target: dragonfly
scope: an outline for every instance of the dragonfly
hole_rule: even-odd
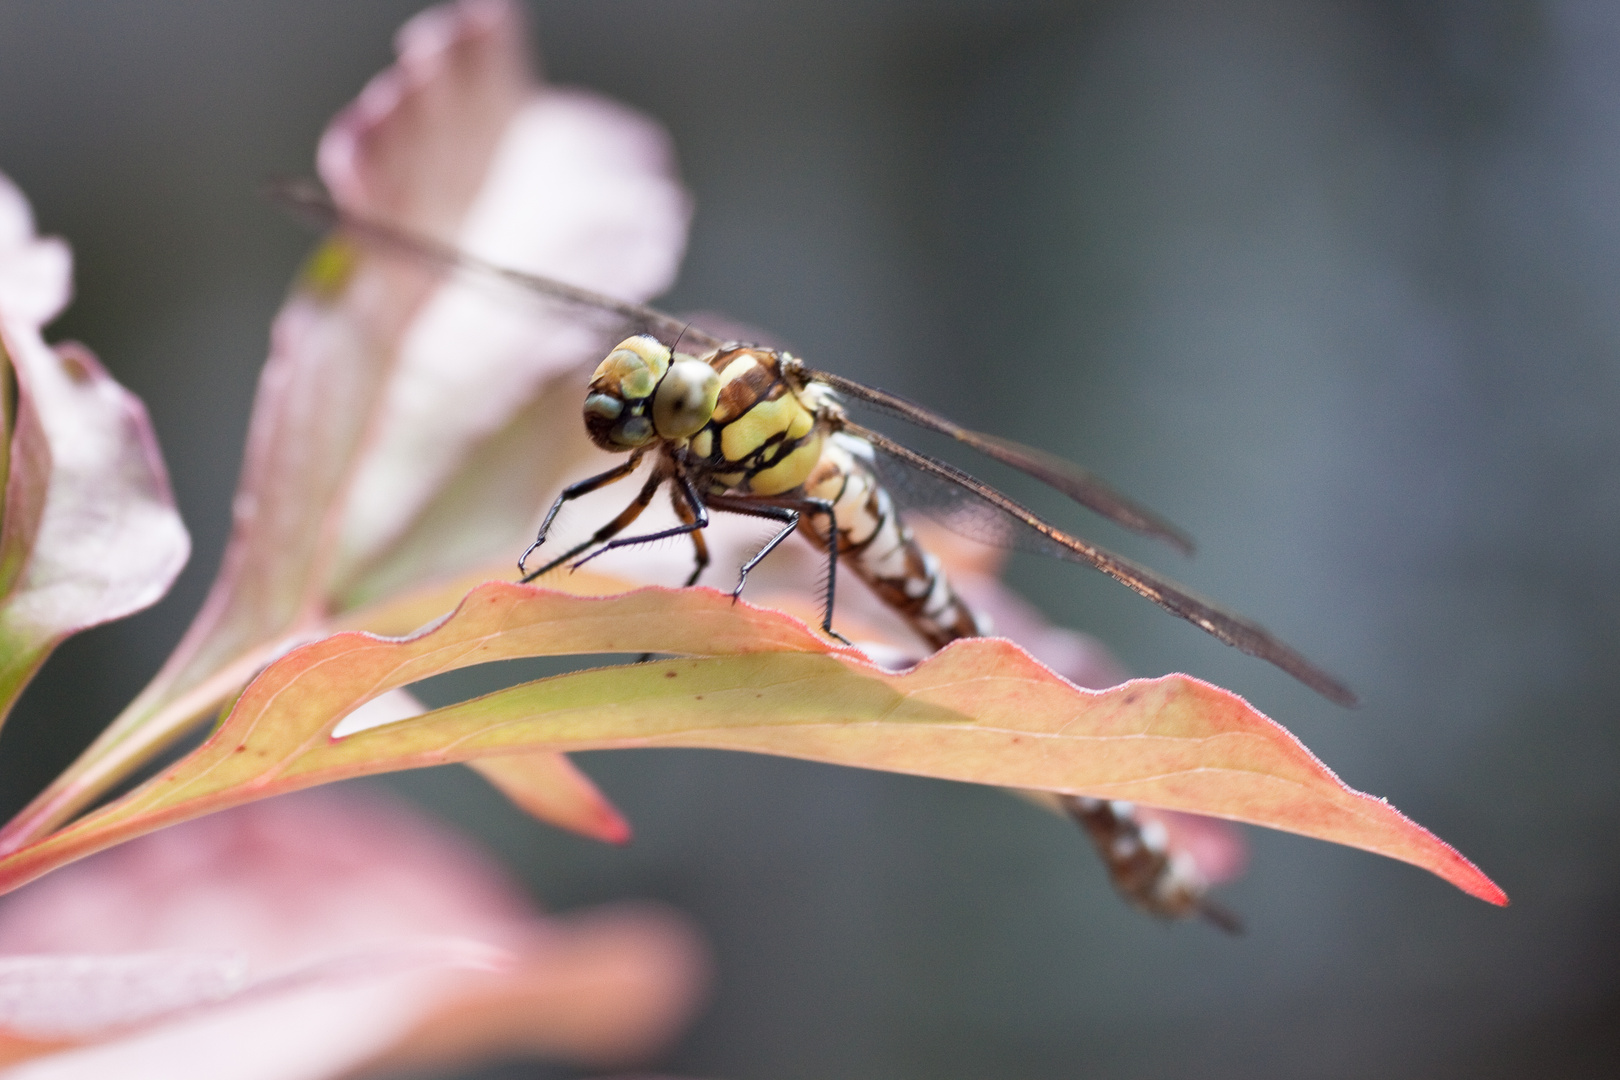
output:
[[[772,522],[774,533],[741,565],[733,596],[740,596],[751,570],[796,532],[823,552],[827,570],[820,628],[841,641],[833,621],[839,568],[847,567],[934,649],[990,629],[955,592],[940,561],[919,542],[900,511],[919,507],[946,526],[973,538],[1090,566],[1228,644],[1278,667],[1329,699],[1349,707],[1357,701],[1348,687],[1257,623],[1206,600],[1157,572],[1064,531],[989,484],[852,419],[845,404],[853,402],[943,435],[1039,481],[1117,524],[1191,554],[1194,544],[1185,532],[1080,468],[1046,452],[970,429],[897,395],[810,365],[787,351],[722,339],[664,311],[491,262],[393,223],[346,212],[313,180],[273,184],[271,196],[294,211],[367,246],[618,319],[637,330],[610,350],[587,381],[582,408],[585,430],[597,447],[623,457],[614,467],[564,488],[517,564],[526,583],[567,564],[576,567],[609,551],[682,537],[692,544],[694,567],[685,584],[693,585],[712,561],[703,535],[716,511]],[[1068,797],[1063,805],[1093,839],[1121,893],[1138,906],[1161,916],[1200,914],[1230,929],[1231,917],[1208,901],[1195,869],[1170,850],[1162,831],[1124,802]],[[641,487],[625,508],[587,538],[530,566],[566,504],[630,476],[650,463]],[[666,488],[679,523],[653,532],[624,534]]]

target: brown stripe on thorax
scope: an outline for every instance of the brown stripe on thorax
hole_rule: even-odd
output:
[[[722,427],[761,402],[774,400],[790,392],[791,388],[783,378],[774,351],[751,347],[736,347],[718,351],[709,362],[722,379],[720,391],[712,421]]]
[[[722,378],[716,408],[710,423],[690,440],[690,450],[706,464],[711,490],[775,496],[799,487],[818,462],[825,428],[798,396],[793,385],[783,374],[778,354],[770,350],[743,346],[721,349],[707,360]]]

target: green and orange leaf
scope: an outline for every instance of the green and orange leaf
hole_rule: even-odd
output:
[[[888,671],[779,612],[738,604],[712,590],[647,589],[592,599],[492,581],[473,590],[451,616],[412,637],[390,640],[359,632],[342,633],[296,650],[269,666],[244,692],[229,716],[203,745],[130,795],[0,861],[0,887],[11,889],[65,862],[157,828],[248,801],[353,776],[503,755],[634,747],[694,747],[739,750],[950,779],[1126,800],[1257,824],[1353,846],[1413,863],[1492,903],[1506,903],[1504,893],[1456,851],[1383,801],[1349,789],[1293,736],[1229,692],[1183,675],[1137,680],[1100,692],[1077,688],[1002,639],[959,641],[905,672]],[[447,671],[496,660],[530,656],[644,652],[676,654],[681,658],[546,678],[348,736],[334,735],[345,717],[378,695]]]

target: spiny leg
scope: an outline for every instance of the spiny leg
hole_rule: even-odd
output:
[[[595,545],[611,538],[635,521],[650,504],[657,490],[667,478],[667,473],[655,470],[634,500],[615,518],[600,528],[589,538],[521,579],[521,583],[527,583],[547,573]]]
[[[756,505],[746,500],[735,500],[722,496],[711,496],[711,505],[716,509],[783,523],[785,527],[778,532],[740,568],[738,582],[732,592],[733,600],[739,598],[745,584],[748,573],[770,552],[795,531],[801,518],[798,512],[790,509],[768,505]]]
[[[694,530],[689,534],[693,542],[695,567],[683,587],[694,586],[711,561],[705,537],[701,530]],[[683,494],[678,488],[671,492],[675,512],[683,523],[691,524],[696,522],[696,514],[684,499]]]
[[[784,527],[744,564],[740,571],[738,584],[733,592],[733,599],[739,598],[749,572],[796,530],[804,511],[826,515],[829,521],[828,572],[822,627],[824,632],[845,644],[850,643],[831,626],[836,591],[837,548],[839,535],[834,507],[830,501],[810,498],[765,500],[727,496],[711,496],[710,505],[715,509],[765,518],[786,523]]]
[[[695,566],[683,587],[692,587],[710,563],[710,555],[702,529],[694,529],[690,534],[694,546]],[[671,500],[676,514],[686,524],[696,523],[696,515],[689,504],[681,487],[678,485],[671,490]],[[640,655],[635,663],[646,663],[654,659],[655,653],[648,652]]]
[[[691,512],[692,520],[684,521],[681,525],[639,536],[615,539],[573,564],[572,569],[576,570],[590,561],[610,550],[653,542],[685,534],[695,535],[709,524],[707,509],[688,479],[684,474],[676,474],[675,479],[679,490],[685,499]]]
[[[526,583],[545,571],[537,571],[533,574],[526,573],[526,559],[544,543],[550,528],[563,505],[567,502],[599,489],[620,479],[632,472],[639,463],[644,451],[637,450],[624,462],[610,470],[578,482],[564,489],[551,506],[538,531],[537,538],[525,551],[518,561],[520,574],[526,574],[521,580]]]

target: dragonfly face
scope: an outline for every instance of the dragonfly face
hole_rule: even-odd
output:
[[[733,346],[715,350],[703,358],[674,353],[651,335],[629,337],[614,348],[596,369],[588,386],[583,410],[586,430],[598,447],[613,452],[638,451],[659,443],[672,458],[671,472],[687,472],[709,494],[777,496],[802,486],[819,460],[826,429],[839,415],[826,388],[797,385],[784,374],[780,353],[748,346]]]
[[[672,358],[671,350],[649,335],[637,335],[622,342],[601,362],[592,377],[584,404],[584,416],[587,432],[599,448],[614,452],[636,450],[658,440],[682,440],[696,433],[711,420],[720,388],[720,377],[711,366],[690,357]]]

